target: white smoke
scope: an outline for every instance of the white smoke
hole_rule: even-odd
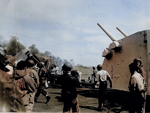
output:
[[[56,57],[53,55],[51,56],[55,63],[58,68],[58,72],[60,75],[62,67],[65,62],[69,62],[69,61],[65,59],[61,59],[60,57]],[[70,62],[74,67],[74,62],[72,58],[70,61]]]

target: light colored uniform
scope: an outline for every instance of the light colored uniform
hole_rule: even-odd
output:
[[[131,85],[133,85],[134,89],[134,90],[138,90],[136,89],[137,87],[139,91],[145,90],[144,89],[144,79],[141,75],[141,74],[135,71],[132,77],[131,78]]]
[[[102,81],[107,81],[107,77],[110,77],[109,73],[105,70],[101,70],[97,72],[96,75],[96,80],[99,81],[99,80]]]
[[[131,112],[135,112],[142,113],[144,112],[144,105],[145,99],[144,95],[145,97],[144,86],[144,79],[141,74],[136,71],[135,71],[133,75],[132,74],[130,83],[129,87],[130,85],[131,98],[130,102],[132,106],[131,107]]]
[[[96,74],[96,78],[99,83],[99,88],[98,103],[98,109],[102,109],[103,105],[105,101],[105,98],[107,90],[107,80],[109,80],[111,88],[112,86],[111,79],[109,73],[105,70],[99,70]]]

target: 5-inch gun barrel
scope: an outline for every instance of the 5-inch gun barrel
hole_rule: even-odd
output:
[[[127,35],[117,27],[115,28],[122,33],[126,38],[127,36]]]
[[[112,41],[116,41],[116,39],[109,34],[98,22],[97,24],[107,35]]]

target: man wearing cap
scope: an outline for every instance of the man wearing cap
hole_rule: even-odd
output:
[[[71,75],[72,65],[70,62],[66,62],[62,67],[63,72],[62,83],[62,98],[64,103],[63,112],[70,112],[72,108],[72,112],[77,112],[77,113],[81,112],[79,110],[79,100],[78,102],[76,87],[80,85],[79,80],[75,77]]]
[[[131,76],[129,84],[130,98],[131,96],[130,101],[130,105],[131,103],[129,111],[132,113],[138,112],[136,113],[141,113],[145,112],[144,103],[145,103],[145,99],[146,95],[145,94],[147,89],[146,84],[144,78],[146,75],[146,74],[143,68],[142,63],[140,59],[134,59],[133,64],[132,62],[129,66],[129,68],[131,75]]]
[[[97,84],[99,84],[99,88],[98,103],[99,103],[98,108],[99,111],[102,110],[103,105],[105,100],[105,97],[107,89],[107,80],[108,80],[110,84],[110,88],[112,88],[112,83],[111,78],[109,74],[106,70],[102,70],[102,65],[98,64],[100,65],[97,65],[97,68],[98,72],[96,73],[96,77],[98,81]]]
[[[35,95],[37,91],[37,89],[39,85],[39,78],[38,74],[33,68],[35,65],[34,61],[30,59],[28,60],[27,61],[27,70],[26,68],[27,74],[28,72],[30,77],[25,76],[24,78],[25,78],[27,86],[29,89],[31,87],[31,89],[29,90],[33,91],[29,94],[29,101],[30,99],[29,103],[29,107],[32,108],[33,108]],[[30,86],[34,86],[32,87]]]
[[[132,76],[134,72],[135,71],[131,69],[138,68],[135,70],[138,70],[136,71],[142,75],[142,77],[146,77],[146,71],[145,73],[142,63],[143,62],[139,59],[136,58],[132,61],[134,62],[130,64],[129,67],[131,73],[131,77]]]

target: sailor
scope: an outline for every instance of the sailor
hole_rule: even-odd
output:
[[[91,68],[93,68],[93,72],[91,76],[92,82],[93,83],[94,83],[92,87],[95,88],[95,85],[97,81],[96,80],[96,74],[97,72],[94,66]]]
[[[65,62],[63,66],[62,67],[63,73],[62,77],[63,75],[62,80],[62,94],[63,104],[64,102],[63,112],[70,112],[72,108],[72,112],[76,112],[78,113],[80,112],[79,107],[79,103],[77,95],[76,87],[80,85],[79,81],[77,77],[71,75],[72,65],[70,62]]]
[[[112,88],[112,83],[111,78],[109,74],[106,70],[102,70],[102,65],[98,64],[100,65],[97,65],[97,68],[98,72],[96,73],[96,77],[98,80],[97,84],[99,84],[99,88],[98,103],[98,110],[101,111],[104,104],[106,94],[107,88],[107,80],[108,80],[110,84],[110,88]]]
[[[35,71],[34,66],[35,64],[33,60],[29,59],[27,61],[27,69],[26,70],[28,74],[29,72],[29,76],[33,79],[33,82],[31,83],[26,82],[28,88],[31,84],[35,84],[34,85],[36,89],[35,88],[33,93],[30,93],[30,100],[29,98],[30,102],[30,105],[33,109],[35,95],[37,91],[37,89],[39,85],[39,77],[37,72]]]
[[[96,70],[94,66],[92,67],[93,71],[92,78],[95,78],[96,76]]]
[[[130,103],[131,103],[130,110],[128,110],[132,113],[136,113],[135,112],[139,113],[143,113],[145,109],[144,110],[145,94],[146,90],[145,85],[145,81],[140,67],[138,66],[141,66],[136,64],[141,64],[139,60],[135,59],[134,62],[129,65],[130,73],[131,71],[131,76],[129,84],[129,91],[131,92],[130,94],[131,98]]]
[[[21,100],[22,103],[25,108],[26,112],[32,112],[32,111],[34,104],[34,97],[37,90],[37,84],[34,78],[34,76],[32,70],[28,69],[29,67],[33,67],[31,66],[35,64],[30,63],[32,62],[24,61],[20,61],[19,63],[18,61],[17,68],[15,71],[14,80],[15,78],[15,84],[17,88],[15,89],[21,94],[21,98],[22,102]]]
[[[46,105],[49,101],[51,97],[49,96],[47,91],[45,91],[45,81],[47,77],[47,73],[48,74],[46,69],[44,65],[42,65],[42,66],[38,73],[40,83],[39,84],[36,95],[35,96],[35,102],[37,102],[37,99],[40,95],[42,92],[42,95],[46,97],[46,102],[45,103]]]
[[[52,64],[50,74],[50,81],[51,85],[55,85],[55,81],[58,69],[57,71],[57,69],[55,64]]]

